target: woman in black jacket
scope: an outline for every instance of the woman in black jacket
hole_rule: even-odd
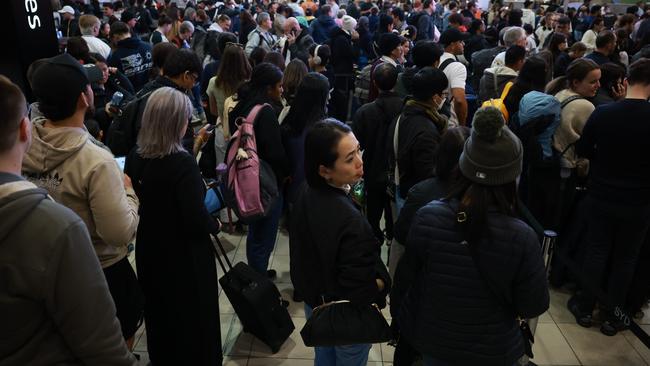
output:
[[[217,277],[210,233],[216,233],[219,229],[204,206],[205,188],[195,158],[182,147],[181,139],[187,128],[192,109],[190,99],[181,92],[169,87],[162,87],[151,93],[144,111],[136,148],[127,156],[125,171],[132,179],[133,186],[140,201],[140,220],[137,231],[136,260],[138,278],[145,296],[145,320],[149,355],[153,365],[222,365],[222,354],[217,289]]]
[[[359,143],[347,125],[335,120],[327,120],[316,124],[308,133],[305,140],[305,170],[307,182],[296,201],[290,229],[290,270],[293,287],[304,296],[306,314],[309,318],[313,309],[330,301],[347,300],[354,304],[365,305],[373,303],[385,304],[385,295],[390,286],[390,278],[380,258],[380,245],[367,221],[349,195],[350,186],[363,177],[363,167]],[[316,347],[315,365],[342,365],[349,366],[366,365],[371,344],[359,344],[336,347]]]
[[[423,355],[424,365],[450,366],[455,365],[511,366],[516,364],[524,353],[524,340],[516,317],[531,318],[538,316],[549,308],[549,296],[544,265],[537,236],[530,227],[516,217],[517,198],[515,181],[521,172],[523,150],[520,141],[505,125],[499,109],[488,107],[477,110],[473,122],[473,129],[459,160],[460,177],[451,189],[450,200],[434,201],[417,211],[408,238],[407,249],[398,266],[391,298],[391,312],[399,327],[401,336]]]
[[[250,80],[242,85],[238,90],[237,95],[238,104],[229,114],[230,132],[234,133],[237,129],[236,122],[239,117],[245,118],[254,106],[261,104],[269,104],[261,109],[254,124],[254,129],[259,159],[264,161],[270,165],[275,174],[279,188],[288,175],[289,169],[289,163],[282,143],[280,126],[278,122],[278,114],[281,109],[282,85],[283,74],[278,67],[269,63],[262,63],[254,67]],[[274,202],[267,216],[249,224],[246,247],[248,264],[259,273],[268,274],[272,279],[277,273],[273,270],[267,271],[269,259],[275,243],[282,206],[282,196],[280,195]]]

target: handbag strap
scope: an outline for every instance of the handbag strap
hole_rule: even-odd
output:
[[[500,98],[503,102],[504,101],[509,92],[510,88],[513,86],[513,82],[509,81],[511,82],[507,82],[501,94]],[[494,89],[497,90],[499,89]]]
[[[400,180],[398,164],[398,144],[399,130],[401,115],[400,113],[396,122],[394,134],[393,139],[393,146],[395,162],[394,172],[394,176],[395,184],[399,186]]]

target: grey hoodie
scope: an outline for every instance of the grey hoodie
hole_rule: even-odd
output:
[[[72,211],[48,199],[47,192],[15,175],[0,172],[0,289],[0,365],[136,365],[136,360],[126,347],[115,312],[115,307],[83,221]]]
[[[45,119],[33,119],[32,144],[24,159],[23,166],[23,175],[38,187],[46,189],[56,201],[69,208],[79,215],[87,227],[102,267],[106,268],[119,261],[127,255],[127,246],[134,238],[138,223],[138,200],[133,189],[124,189],[123,176],[112,154],[93,142],[85,128],[64,127],[52,128],[44,127]]]
[[[480,81],[478,99],[479,103],[482,103],[487,100],[492,99],[497,99],[501,97],[501,94],[508,82],[514,81],[518,74],[516,71],[506,66],[497,66],[486,69],[483,76]],[[497,88],[495,91],[495,77]]]

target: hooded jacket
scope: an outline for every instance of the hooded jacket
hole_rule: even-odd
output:
[[[337,26],[334,20],[331,16],[327,15],[321,15],[310,25],[310,32],[313,39],[317,44],[323,44],[327,42],[330,38],[332,32]]]
[[[507,83],[514,80],[518,75],[516,71],[506,66],[496,66],[485,70],[483,76],[480,81],[478,99],[480,103],[490,99],[499,99]],[[495,91],[495,77],[496,79],[496,84],[497,88]]]
[[[48,199],[47,192],[15,175],[0,172],[0,267],[1,276],[9,281],[0,281],[0,355],[0,365],[137,365],[136,360],[127,349],[123,339],[113,302],[102,271],[90,244],[90,238],[83,222],[74,212]]]
[[[554,97],[545,93],[535,91],[531,91],[521,98],[518,116],[520,125],[523,126],[533,121],[541,116],[550,115],[554,116],[553,120],[537,137],[537,141],[541,147],[542,154],[543,158],[550,158],[553,154],[553,136],[560,123],[560,117],[561,113],[560,102]]]
[[[122,40],[117,43],[117,47],[113,52],[107,61],[109,66],[118,68],[131,82],[136,92],[140,90],[148,81],[149,75],[149,70],[153,67],[152,50],[152,46],[136,38],[131,37]]]
[[[90,234],[95,249],[103,268],[111,266],[127,255],[127,245],[134,239],[138,222],[138,200],[132,188],[125,191],[122,174],[112,154],[93,142],[85,128],[62,127],[56,128],[44,128],[45,118],[33,120],[32,134],[33,138],[32,145],[25,157],[22,168],[24,176],[39,187],[46,189],[53,198],[79,215],[86,225]]]

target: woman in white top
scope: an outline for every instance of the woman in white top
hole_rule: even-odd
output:
[[[150,38],[150,42],[154,45],[163,42],[170,42],[166,36],[170,31],[172,27],[173,22],[171,18],[164,14],[162,14],[158,20],[158,26],[156,30],[151,34]]]
[[[588,30],[584,34],[581,40],[587,47],[587,54],[588,54],[594,51],[596,47],[596,39],[598,35],[604,28],[603,17],[595,17],[591,23]]]

